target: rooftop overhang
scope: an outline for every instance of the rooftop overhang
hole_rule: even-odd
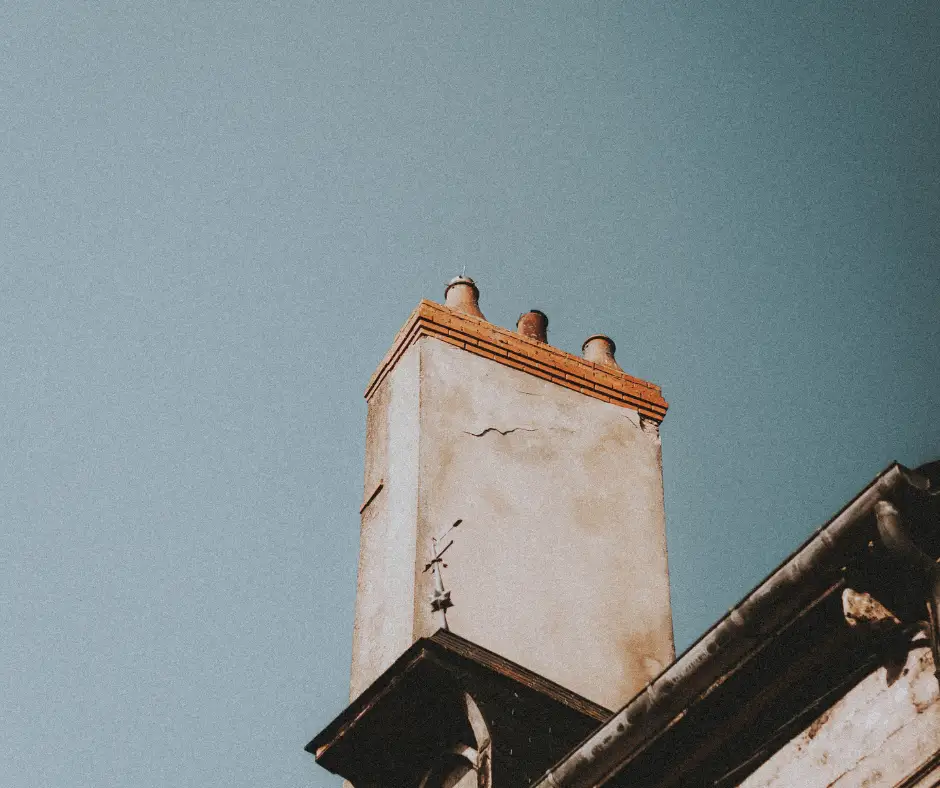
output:
[[[443,752],[487,752],[494,774],[514,775],[513,784],[526,784],[612,712],[532,672],[447,631],[442,630],[413,644],[404,654],[305,747],[315,757],[318,764],[357,785],[417,785]],[[488,741],[491,728],[499,733],[495,742]]]

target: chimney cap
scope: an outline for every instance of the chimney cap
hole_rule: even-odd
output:
[[[464,275],[458,275],[451,279],[447,284],[445,290],[445,298],[451,287],[462,284],[468,285],[473,288],[478,297],[479,293],[479,290],[473,279]]]
[[[600,334],[595,334],[588,337],[583,343],[581,348],[583,352],[588,344],[592,341],[598,339],[606,340],[610,345],[611,354],[616,352],[616,345],[613,339],[606,335]]]
[[[444,291],[445,301],[444,305],[453,310],[485,320],[485,317],[479,308],[479,290],[473,279],[462,274],[450,280]]]
[[[517,321],[516,328],[517,333],[525,337],[547,344],[548,341],[547,336],[548,318],[545,313],[537,309],[533,309],[521,315]]]
[[[519,323],[526,315],[533,314],[541,316],[544,320],[545,327],[547,327],[549,323],[549,319],[547,315],[542,311],[538,309],[531,309],[521,315],[517,321],[517,327]]]

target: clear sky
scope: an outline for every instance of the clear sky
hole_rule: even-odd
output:
[[[612,334],[625,370],[660,384],[672,406],[662,430],[676,641],[686,647],[893,458],[912,466],[940,456],[940,330],[940,4],[936,2],[479,2],[300,2],[42,2],[19,0],[0,5],[0,518],[0,739],[0,787],[272,788],[336,786],[301,747],[346,704],[364,440],[363,385],[419,298],[443,299],[443,283],[463,267],[478,281],[487,318],[508,327],[529,307],[550,315],[550,342],[574,353],[591,332]]]

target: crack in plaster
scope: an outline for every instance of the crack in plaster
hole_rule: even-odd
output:
[[[463,433],[476,437],[481,437],[490,432],[498,432],[499,434],[504,436],[517,431],[535,432],[537,429],[517,427],[509,429],[504,431],[494,427],[489,427],[479,433],[475,433],[467,431]]]

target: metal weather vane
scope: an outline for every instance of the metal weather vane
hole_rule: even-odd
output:
[[[446,614],[446,610],[454,604],[450,598],[450,591],[445,591],[443,583],[442,569],[448,566],[443,563],[443,555],[453,544],[453,539],[441,548],[447,534],[462,523],[462,519],[458,519],[444,532],[438,536],[431,539],[431,558],[425,566],[423,572],[432,571],[434,586],[433,593],[429,596],[432,611],[439,613],[442,628],[449,631]]]

